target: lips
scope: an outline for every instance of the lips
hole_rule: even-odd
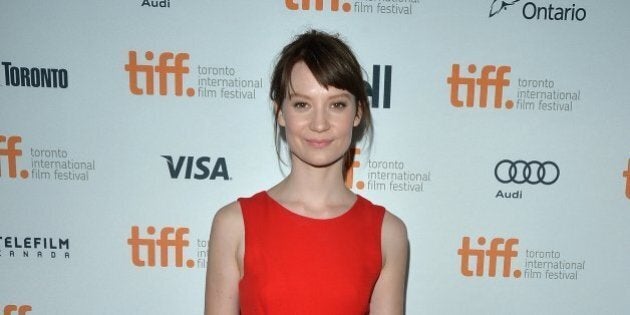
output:
[[[307,139],[306,142],[311,146],[317,148],[323,148],[329,145],[332,141],[333,140],[317,139]]]

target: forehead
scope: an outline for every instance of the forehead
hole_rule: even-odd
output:
[[[333,97],[336,96],[344,96],[354,98],[352,94],[346,90],[337,88],[333,86],[322,86],[317,80],[312,72],[304,62],[300,61],[294,65],[291,71],[290,82],[286,92],[290,97],[297,94],[305,96],[314,96],[321,95]]]

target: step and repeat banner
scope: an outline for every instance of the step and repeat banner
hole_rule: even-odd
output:
[[[407,225],[411,250],[406,307],[408,314],[625,314],[630,311],[630,101],[627,76],[630,72],[630,4],[624,1],[555,0],[475,1],[351,0],[183,1],[5,1],[0,4],[0,253],[0,313],[11,314],[202,314],[208,240],[212,217],[219,208],[241,196],[249,196],[279,182],[288,169],[278,162],[274,151],[272,114],[268,94],[270,73],[277,53],[293,36],[311,28],[337,33],[353,47],[364,69],[375,122],[373,147],[358,146],[355,164],[348,174],[347,187],[398,215]]]

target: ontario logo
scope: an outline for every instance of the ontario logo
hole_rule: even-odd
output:
[[[453,64],[451,70],[451,74],[447,79],[447,83],[450,87],[450,102],[452,106],[459,108],[467,107],[470,108],[475,107],[484,108],[488,107],[489,101],[492,101],[492,107],[496,109],[512,109],[515,103],[509,99],[504,101],[504,89],[510,86],[510,80],[506,77],[511,71],[511,67],[504,65],[499,66],[491,65],[486,65],[481,68],[480,74],[477,74],[478,67],[473,64],[468,65],[467,70],[468,74],[464,75],[461,72],[461,64]],[[489,95],[491,90],[493,90],[493,94]]]
[[[501,0],[493,0],[491,4],[490,9],[489,17],[492,17],[497,14],[505,10],[510,6],[520,1],[520,0],[505,1]]]
[[[144,61],[139,61],[137,51],[128,51],[128,63],[124,65],[124,69],[129,75],[129,89],[132,94],[137,95],[154,95],[157,87],[159,95],[164,96],[169,95],[172,93],[176,96],[182,96],[185,90],[187,96],[191,97],[195,95],[195,89],[190,87],[185,89],[184,82],[185,77],[190,71],[189,67],[184,64],[190,57],[188,53],[180,53],[166,52],[160,53],[157,57],[151,50],[144,53]],[[157,59],[157,64],[155,64],[155,59]]]
[[[586,19],[587,15],[586,9],[581,7],[576,7],[576,3],[569,6],[563,6],[555,5],[552,3],[538,4],[529,0],[529,2],[522,3],[521,13],[522,17],[528,20],[561,21],[576,21],[580,22]],[[514,6],[522,0],[510,0],[506,1],[500,0],[492,0],[490,7],[489,17],[491,18],[502,12],[506,11]]]
[[[2,308],[3,312],[3,315],[25,315],[32,311],[32,306],[30,305],[6,305]]]
[[[146,236],[140,236],[140,226],[131,226],[131,236],[126,240],[131,249],[131,260],[133,264],[138,267],[155,267],[158,260],[161,267],[176,267],[180,268],[184,266],[191,268],[195,267],[195,260],[184,258],[184,250],[189,246],[189,242],[186,238],[190,230],[185,227],[164,227],[158,231],[153,225],[146,228]]]

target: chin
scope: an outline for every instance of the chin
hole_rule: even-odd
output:
[[[298,156],[294,155],[295,159],[296,159],[302,163],[306,164],[312,167],[319,168],[325,168],[330,167],[338,163],[343,163],[343,155],[339,157],[335,158],[329,158],[331,157],[325,158],[326,157],[319,158],[315,157],[305,158],[301,158]]]

